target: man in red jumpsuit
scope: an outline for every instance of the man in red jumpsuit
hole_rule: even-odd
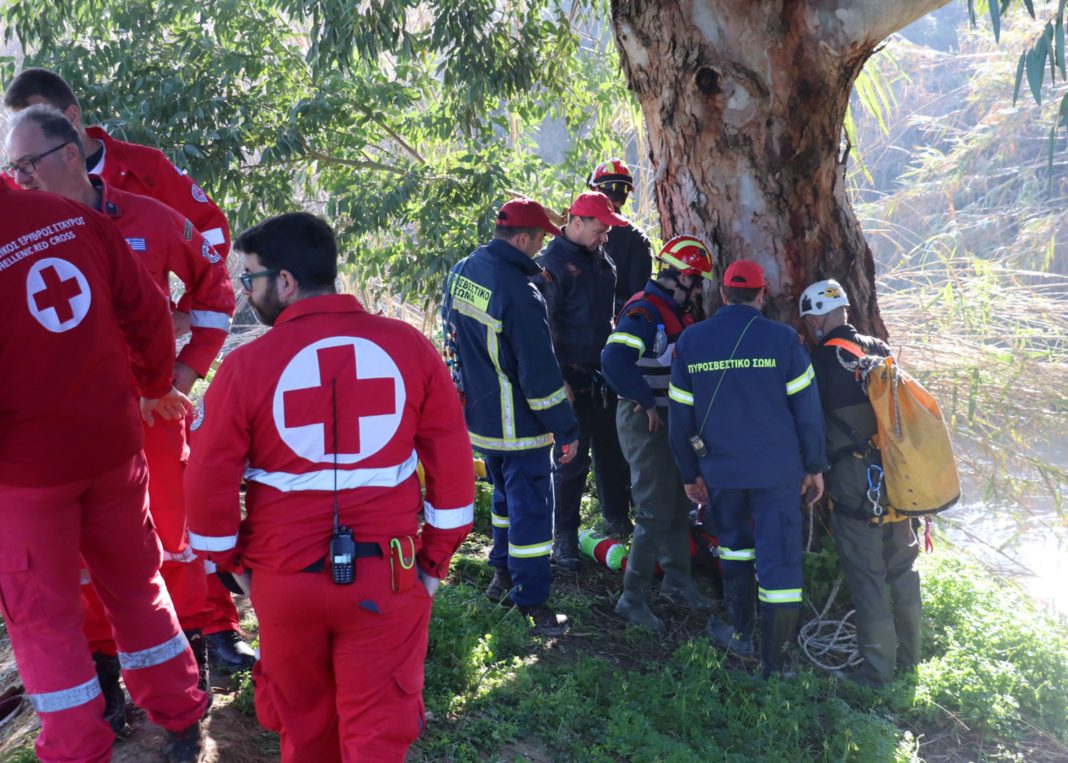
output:
[[[189,340],[175,361],[175,387],[187,395],[195,379],[206,374],[226,338],[235,302],[225,262],[187,220],[155,199],[111,188],[98,177],[87,175],[76,130],[61,112],[47,105],[37,105],[15,114],[8,135],[8,155],[16,158],[40,155],[55,145],[59,148],[40,158],[31,174],[17,168],[14,178],[23,189],[53,192],[106,213],[116,224],[132,251],[144,264],[161,290],[169,291],[169,277],[173,272],[183,283],[191,298],[192,314],[198,316]],[[201,688],[207,690],[207,651],[201,629],[208,614],[204,564],[188,547],[182,478],[188,453],[184,421],[164,421],[145,428],[144,448],[151,479],[149,485],[150,511],[164,549],[162,573],[179,618],[201,669]],[[106,716],[118,733],[125,728],[124,699],[118,681],[118,659],[102,604],[86,578],[87,632],[107,702]],[[158,330],[173,332],[169,319]]]
[[[174,209],[193,224],[225,262],[230,249],[230,229],[223,213],[192,178],[178,169],[158,149],[113,139],[101,127],[83,125],[80,105],[70,86],[58,74],[43,68],[29,68],[24,70],[12,80],[5,93],[5,106],[16,112],[37,104],[48,104],[62,111],[80,133],[86,153],[86,171],[100,176],[113,188],[152,197]],[[239,617],[229,593],[223,588],[214,574],[209,574],[207,581],[208,600],[211,611],[206,618],[203,629],[213,662],[226,669],[248,668],[254,660],[253,652],[239,637]],[[182,297],[174,321],[184,327],[203,325],[204,315],[190,308],[188,297]],[[206,327],[211,328],[209,315]],[[183,335],[189,328],[181,328]]]
[[[251,596],[260,624],[260,660],[255,669],[257,715],[263,725],[281,734],[282,761],[401,761],[424,724],[422,690],[431,598],[472,523],[474,488],[470,446],[457,394],[439,354],[421,333],[404,322],[368,314],[353,296],[335,293],[337,246],[328,224],[309,214],[295,213],[273,218],[241,235],[234,243],[246,266],[242,281],[254,310],[272,330],[229,354],[217,372],[193,423],[192,452],[186,478],[192,546],[226,569],[241,565],[251,571]],[[351,530],[353,573],[350,584],[336,582],[345,575],[345,529]],[[247,482],[246,519],[241,521],[239,490],[242,475]],[[416,462],[424,467],[427,494],[421,496]],[[418,512],[426,519],[420,533]]]
[[[83,558],[97,584],[115,634],[125,679],[132,696],[167,733],[166,753],[170,763],[199,760],[203,745],[199,723],[207,704],[207,695],[197,688],[197,667],[159,573],[162,550],[148,514],[146,465],[141,449],[142,432],[134,383],[141,392],[146,420],[181,420],[189,403],[172,385],[173,337],[159,329],[170,321],[168,300],[110,222],[84,206],[51,194],[15,192],[0,184],[0,369],[0,472],[0,604],[23,683],[42,724],[35,751],[42,761],[108,762],[114,735],[103,717],[104,702],[83,631],[79,572]],[[15,156],[7,170],[32,174],[46,156]]]

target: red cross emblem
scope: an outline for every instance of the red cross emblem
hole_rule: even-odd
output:
[[[399,426],[404,400],[404,385],[398,367],[384,350],[369,340],[351,337],[335,337],[317,342],[301,350],[290,362],[280,377],[274,400],[275,422],[283,441],[301,457],[318,462],[332,462],[335,454],[339,463],[353,463],[378,451],[388,443]]]
[[[26,284],[28,306],[35,319],[50,331],[58,333],[72,329],[80,323],[87,313],[91,302],[91,295],[88,282],[80,270],[70,262],[57,258],[46,258],[37,262],[29,271]]]

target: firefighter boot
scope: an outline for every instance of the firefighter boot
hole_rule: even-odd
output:
[[[624,591],[616,605],[615,612],[633,624],[644,626],[659,632],[664,626],[663,621],[652,612],[649,605],[649,591],[656,563],[657,545],[643,526],[639,523],[634,529],[633,537],[627,561],[627,566],[624,576]]]
[[[96,652],[92,655],[105,703],[104,718],[118,737],[125,737],[130,731],[127,721],[125,696],[124,691],[119,681],[121,672],[120,664],[117,656]]]
[[[514,587],[514,584],[510,574],[507,569],[494,568],[493,578],[483,594],[495,604],[511,604],[510,598],[507,598]]]
[[[710,618],[706,632],[715,644],[737,655],[745,657],[752,656],[754,652],[753,635],[755,616],[755,581],[752,570],[741,570],[724,574],[723,579],[724,598],[727,612],[727,623],[714,616]]]
[[[690,547],[690,534],[687,527],[682,530],[670,533],[664,538],[662,546],[663,550],[660,561],[665,573],[659,594],[676,606],[688,609],[708,612],[716,609],[716,602],[698,591],[692,577]]]
[[[207,693],[208,697],[208,702],[205,708],[205,715],[212,704],[213,696],[210,679],[207,644],[205,637],[200,629],[192,629],[184,631],[195,658],[198,670],[198,679],[197,688]]]
[[[776,673],[788,678],[796,675],[791,658],[791,645],[795,642],[799,612],[799,607],[768,606],[764,605],[761,612],[763,675],[767,678]]]
[[[205,749],[200,720],[182,731],[167,731],[163,750],[167,763],[200,763],[203,759]]]

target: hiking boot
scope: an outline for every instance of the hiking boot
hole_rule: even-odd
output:
[[[553,551],[553,560],[558,568],[568,571],[577,571],[580,565],[580,553],[576,533],[565,533],[555,540]]]
[[[118,656],[99,653],[93,653],[92,658],[94,662],[98,679],[105,702],[105,707],[103,716],[118,738],[126,737],[131,731],[127,721],[125,694],[119,681],[121,670]]]
[[[255,653],[249,645],[241,639],[240,635],[237,631],[230,630],[204,635],[210,664],[221,673],[230,673],[242,670],[250,670],[257,660]]]
[[[617,519],[606,519],[604,523],[604,534],[608,537],[620,540],[628,538],[633,534],[633,525],[629,518],[624,517]]]
[[[664,627],[663,621],[653,613],[647,600],[643,597],[624,592],[615,606],[615,612],[623,617],[632,624],[646,627],[656,632],[662,631]]]
[[[665,580],[660,587],[659,595],[676,606],[688,609],[708,612],[717,609],[717,602],[699,592],[691,580],[688,585],[678,585]]]
[[[497,604],[506,604],[510,603],[507,598],[514,586],[510,573],[506,570],[494,568],[494,572],[493,577],[489,585],[485,590],[485,596]]]
[[[708,622],[705,632],[714,644],[740,657],[751,657],[754,653],[754,647],[751,634],[747,637],[737,630],[731,625],[713,616]]]
[[[210,709],[213,699],[213,694],[210,682],[210,675],[207,644],[201,629],[192,629],[184,631],[188,642],[195,658],[198,670],[198,677],[197,688],[206,693],[208,697],[205,713]]]
[[[530,630],[533,634],[553,637],[562,635],[568,630],[569,620],[566,615],[554,611],[544,604],[535,606],[521,607],[520,611],[531,620]]]
[[[199,721],[186,729],[179,731],[166,731],[165,742],[162,750],[168,763],[201,763],[205,751],[204,738],[200,723]]]

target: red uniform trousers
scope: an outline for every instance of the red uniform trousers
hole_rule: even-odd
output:
[[[422,729],[424,718],[422,693],[431,599],[413,569],[406,571],[397,570],[399,592],[392,591],[389,560],[374,557],[357,559],[356,583],[345,586],[332,584],[329,572],[284,574],[257,570],[253,573],[251,595],[260,626],[260,660],[254,669],[257,717],[262,725],[281,734],[282,763],[328,763],[403,762],[408,749]]]
[[[188,546],[183,486],[184,467],[188,457],[184,422],[164,420],[157,416],[154,426],[144,425],[144,450],[149,470],[149,511],[164,550],[164,560],[160,571],[183,630],[201,629],[205,623],[208,612],[204,563]],[[86,604],[86,635],[90,642],[91,651],[114,655],[116,650],[109,623],[100,600],[89,580],[83,579],[83,592]]]
[[[146,489],[148,474],[141,452],[117,467],[92,478],[50,487],[0,487],[0,600],[18,667],[30,700],[41,718],[41,732],[35,743],[40,760],[93,763],[109,761],[114,734],[103,717],[104,702],[83,631],[84,620],[79,588],[81,558],[87,563],[115,633],[124,680],[135,702],[147,711],[151,721],[169,730],[182,730],[197,721],[205,712],[208,696],[197,688],[197,667],[158,572],[161,559],[161,546],[149,520]]]

